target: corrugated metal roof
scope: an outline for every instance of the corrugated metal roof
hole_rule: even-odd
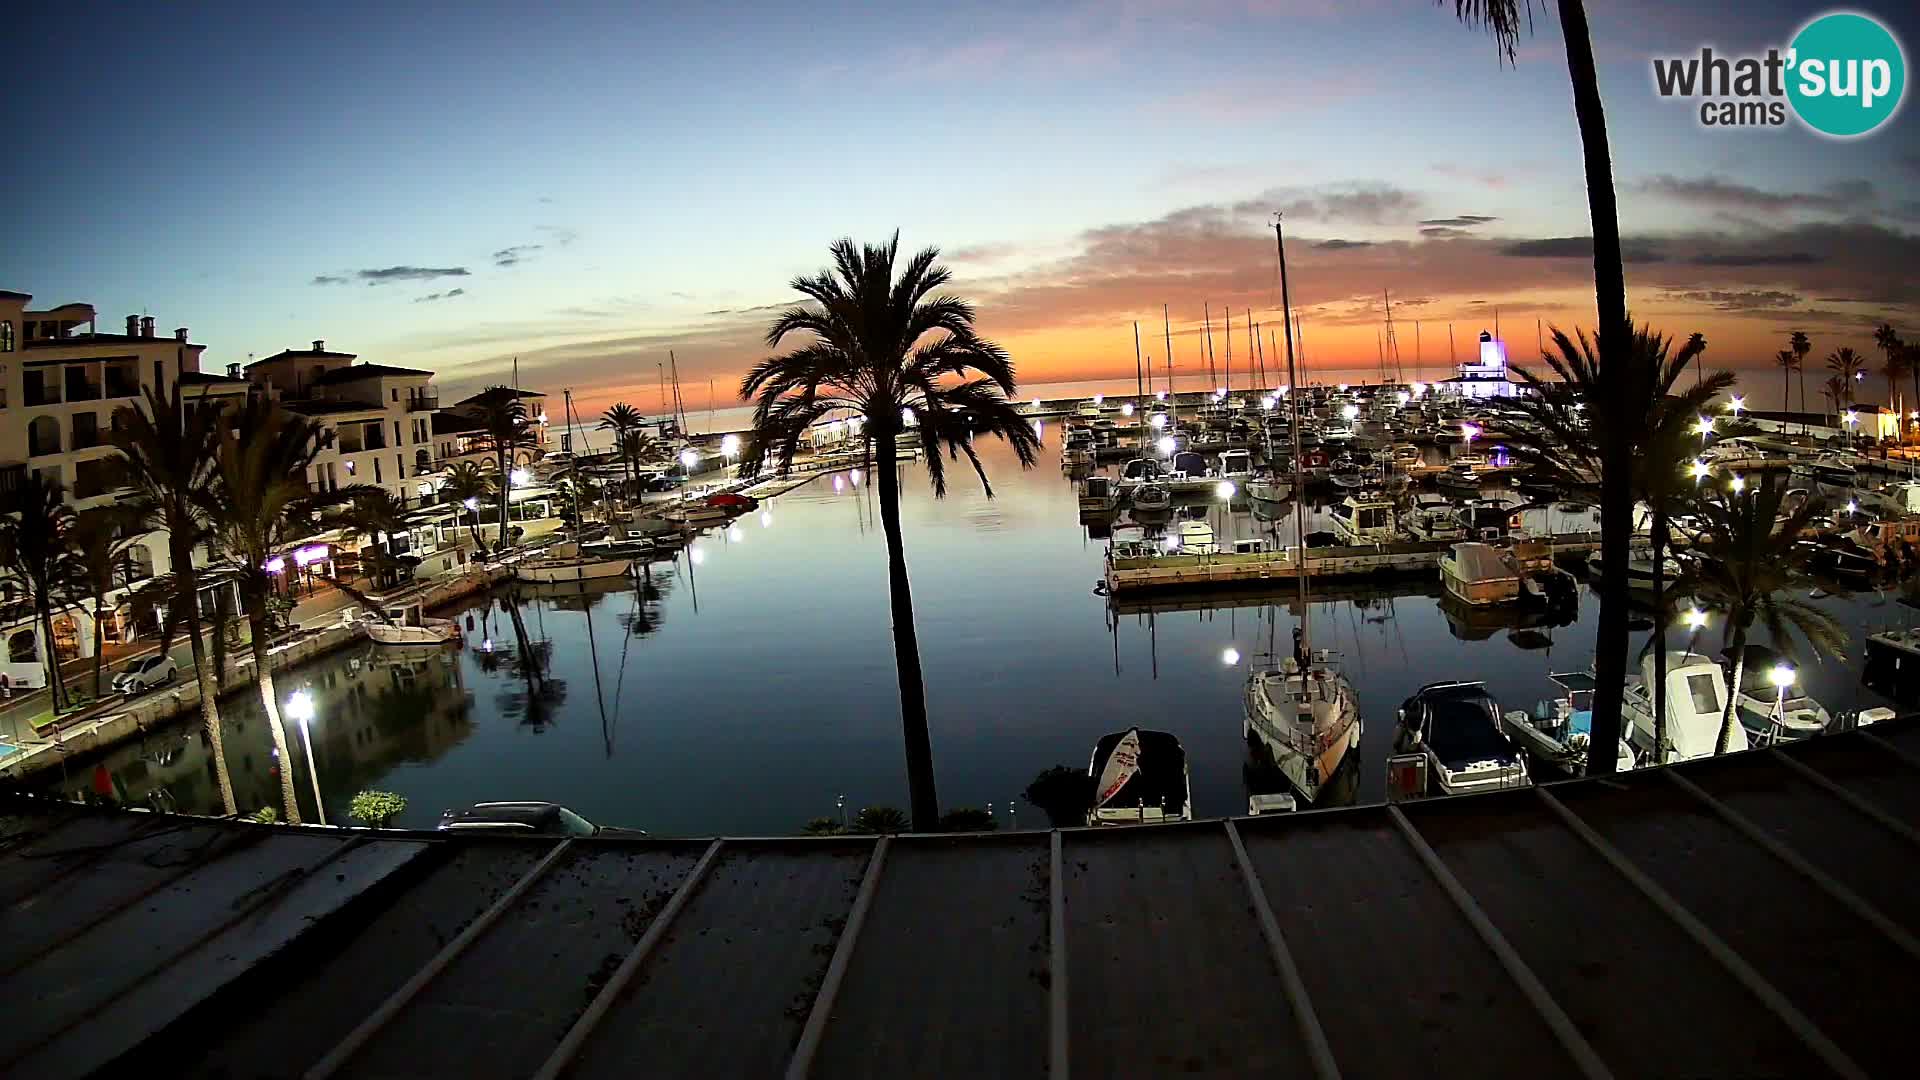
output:
[[[122,1064],[170,1075],[592,1077],[649,1074],[876,1076],[1284,1076],[1531,1075],[1866,1076],[1907,1072],[1904,986],[1920,957],[1920,726],[1904,721],[1778,750],[1526,791],[1234,821],[999,835],[705,841],[482,838],[267,827],[25,802],[0,805],[0,992],[13,1007],[0,1031],[0,1074],[71,1077]]]

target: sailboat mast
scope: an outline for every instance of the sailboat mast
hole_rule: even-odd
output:
[[[1257,348],[1257,332],[1251,316],[1251,308],[1245,310],[1245,322],[1249,343],[1247,349],[1248,376],[1250,382],[1254,380],[1254,376]],[[1256,393],[1261,387],[1256,385],[1255,389]]]
[[[1213,386],[1217,387],[1219,383],[1211,334],[1210,317],[1210,304],[1203,306],[1203,320],[1205,329],[1207,353],[1210,379]]]
[[[1293,387],[1289,395],[1290,423],[1294,464],[1294,513],[1296,529],[1296,551],[1299,562],[1295,573],[1301,614],[1302,647],[1310,657],[1309,634],[1310,611],[1307,599],[1307,560],[1305,538],[1305,519],[1304,480],[1301,457],[1301,435],[1298,414],[1298,384],[1295,371],[1293,323],[1288,319],[1286,339],[1289,380]],[[1280,276],[1283,317],[1291,313],[1281,220],[1281,215],[1277,211],[1273,216]]]
[[[1225,377],[1224,392],[1229,395],[1231,391],[1231,349],[1232,345],[1231,324],[1231,311],[1230,307],[1226,309],[1224,334],[1225,338]]]
[[[1170,332],[1170,317],[1167,304],[1163,304],[1163,334],[1165,342],[1165,361],[1170,414],[1177,415],[1177,400],[1174,395],[1173,378],[1173,365]],[[1168,422],[1172,423],[1172,415]]]
[[[672,381],[673,399],[676,422],[681,437],[687,436],[687,426],[680,386],[677,375],[677,358],[671,349],[669,365],[672,373]]]
[[[1253,345],[1259,369],[1259,384],[1258,391],[1263,394],[1269,386],[1269,382],[1264,366],[1264,344],[1260,338],[1261,327],[1258,323],[1252,325],[1252,335]]]
[[[1140,444],[1142,456],[1146,456],[1147,442],[1147,411],[1144,400],[1143,368],[1139,327],[1136,319],[1133,324],[1136,352],[1136,411],[1140,419]]]

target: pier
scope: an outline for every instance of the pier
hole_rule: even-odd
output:
[[[1159,589],[1186,589],[1291,580],[1299,575],[1301,563],[1292,547],[1260,552],[1139,555],[1109,554],[1103,582],[1113,595]],[[1434,540],[1375,545],[1311,547],[1303,563],[1313,580],[1370,578],[1435,572],[1447,550],[1460,541]],[[1556,558],[1563,555],[1584,556],[1599,549],[1601,533],[1594,531],[1526,538],[1549,547]]]

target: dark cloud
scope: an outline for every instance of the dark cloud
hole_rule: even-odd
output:
[[[1584,258],[1590,260],[1593,256],[1592,237],[1554,237],[1511,242],[1499,249],[1499,254],[1515,257],[1538,258]],[[1624,263],[1652,263],[1664,261],[1665,257],[1644,241],[1625,239],[1622,243]]]
[[[1703,253],[1692,256],[1686,260],[1690,265],[1727,268],[1736,267],[1766,267],[1799,266],[1815,264],[1823,261],[1822,257],[1806,252],[1726,252],[1722,253]]]
[[[1497,217],[1484,215],[1460,215],[1455,217],[1447,218],[1428,219],[1418,222],[1423,226],[1431,226],[1461,228],[1467,228],[1499,220]]]
[[[1420,228],[1420,234],[1424,237],[1438,239],[1445,239],[1469,237],[1474,235],[1470,230],[1456,227],[1430,225]]]
[[[508,247],[494,252],[492,258],[496,267],[506,267],[514,265],[523,260],[529,254],[543,250],[544,244],[526,244]]]
[[[1363,224],[1386,224],[1404,221],[1416,216],[1422,206],[1421,196],[1374,180],[1324,185],[1313,188],[1276,188],[1233,205],[1230,210],[1235,216],[1263,218],[1276,210],[1289,218],[1322,222],[1343,222]]]
[[[1844,211],[1870,209],[1877,197],[1874,185],[1864,179],[1838,181],[1817,192],[1775,192],[1715,177],[1681,178],[1670,175],[1658,175],[1637,185],[1638,190],[1679,201],[1725,209],[1776,213],[1789,210]]]
[[[309,283],[319,286],[341,284],[348,284],[350,279],[346,276],[340,275],[316,275]]]
[[[448,291],[429,294],[415,298],[413,303],[422,303],[454,298],[465,295],[465,288],[455,288]]]
[[[372,285],[384,284],[399,281],[430,280],[442,277],[459,277],[470,276],[470,271],[465,267],[445,267],[441,268],[401,265],[377,269],[364,269],[355,271],[355,277]]]
[[[1321,241],[1313,245],[1316,249],[1334,251],[1366,248],[1374,246],[1372,241],[1360,241],[1336,238]]]
[[[1778,290],[1686,290],[1669,288],[1664,295],[1668,298],[1679,301],[1707,305],[1721,311],[1744,311],[1792,308],[1802,302],[1803,297],[1796,293]]]

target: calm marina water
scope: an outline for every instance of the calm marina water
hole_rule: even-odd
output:
[[[546,684],[529,687],[507,592],[450,614],[466,628],[464,648],[437,652],[356,647],[282,675],[281,696],[308,690],[317,708],[310,729],[327,820],[342,823],[351,794],[372,787],[407,796],[403,825],[430,828],[443,808],[486,799],[554,799],[597,821],[670,834],[789,834],[815,816],[907,802],[881,535],[871,483],[846,472],[821,478],[702,538],[676,561],[653,564],[649,582],[582,594],[519,591],[519,618],[532,649],[545,657]],[[1248,769],[1239,702],[1246,666],[1274,643],[1285,650],[1296,618],[1291,587],[1269,594],[1110,601],[1094,594],[1105,545],[1078,522],[1074,488],[1058,471],[1056,425],[1046,424],[1046,457],[1025,474],[997,442],[982,446],[996,499],[958,462],[948,498],[932,499],[921,463],[904,466],[903,516],[943,807],[992,805],[1003,827],[1046,823],[1019,795],[1036,773],[1058,763],[1082,769],[1099,734],[1135,725],[1174,732],[1188,748],[1197,814],[1245,813],[1249,791],[1280,790]],[[1551,689],[1546,675],[1591,663],[1597,603],[1585,590],[1570,625],[1519,629],[1494,617],[1452,615],[1424,576],[1361,590],[1346,585],[1317,591],[1311,612],[1313,644],[1335,650],[1362,698],[1366,727],[1351,798],[1380,800],[1395,707],[1422,683],[1445,678],[1484,679],[1508,708],[1527,708]],[[188,723],[73,763],[49,784],[192,811],[217,811],[210,764],[196,725]],[[1850,661],[1807,666],[1806,686],[1834,711],[1882,701],[1858,684],[1859,638],[1913,614],[1887,594],[1822,599],[1855,633]],[[277,802],[273,755],[257,702],[245,692],[223,702],[229,756],[243,810]],[[1270,518],[1217,503],[1202,511],[1220,531],[1247,536],[1273,527],[1291,543],[1290,508]],[[296,785],[310,814],[315,780],[293,724]],[[1702,651],[1719,652],[1719,623],[1700,641]]]

